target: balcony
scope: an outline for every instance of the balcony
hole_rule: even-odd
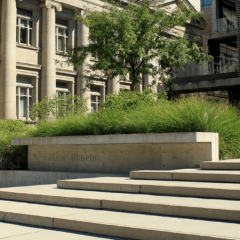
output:
[[[237,29],[237,16],[233,15],[228,17],[216,19],[216,26],[215,24],[216,28],[216,32],[224,32],[233,30]]]
[[[217,74],[230,73],[237,72],[238,62],[238,61],[237,57],[231,56],[232,57],[218,56],[213,59],[213,60],[209,62],[205,62],[205,64],[204,65],[200,65],[194,62],[191,63],[184,66],[184,70],[180,70],[175,68],[173,70],[173,76],[171,76],[175,79],[192,77],[208,75],[213,75]]]
[[[208,74],[219,74],[224,73],[237,72],[238,63],[238,59],[235,57],[231,57],[217,56],[219,57],[215,57],[215,59],[210,62],[208,62]]]

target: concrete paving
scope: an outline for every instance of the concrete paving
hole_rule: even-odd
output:
[[[240,239],[240,224],[235,223],[214,221],[183,218],[163,216],[159,216],[135,213],[128,213],[116,211],[99,210],[93,209],[87,209],[64,207],[30,203],[10,201],[0,200],[0,221],[14,222],[23,224],[60,229],[64,230],[77,231],[110,236],[119,237],[123,237],[133,239],[141,239],[154,240],[159,239],[163,240],[176,239],[193,240]]]
[[[137,179],[158,180],[176,180],[191,181],[212,182],[223,182],[236,183],[240,183],[240,171],[220,170],[211,170],[191,169],[182,169],[178,170],[153,170],[131,171],[130,174],[130,178],[133,179]]]
[[[232,200],[212,199],[172,196],[160,196],[143,194],[118,193],[95,191],[59,189],[54,185],[44,185],[42,186],[21,187],[1,189],[0,192],[0,199],[30,202],[73,207],[115,210],[120,211],[145,213],[163,215],[185,217],[216,220],[240,222],[240,201]]]
[[[230,199],[240,199],[240,184],[222,183],[197,182],[175,181],[169,181],[147,180],[138,180],[122,177],[115,178],[109,177],[103,177],[101,178],[90,178],[86,179],[66,180],[61,180],[57,181],[57,185],[59,188],[72,189],[102,191],[118,192],[141,193],[151,194],[166,195],[182,196],[203,197],[211,198]]]
[[[51,229],[37,227],[17,224],[2,222],[0,222],[0,240],[4,239],[5,240],[44,240],[42,239],[51,240],[122,240],[120,238],[104,237],[104,236],[81,233],[74,232],[70,231],[63,231]]]
[[[55,184],[57,180],[83,178],[91,178],[96,177],[111,176],[111,175],[112,174],[90,173],[85,173],[81,172],[77,173],[71,172],[57,172],[35,171],[13,170],[15,171],[9,170],[0,170],[0,188],[14,187],[21,186],[41,185],[46,184]],[[113,174],[112,176],[115,177],[118,176]]]
[[[214,162],[206,161],[201,163],[200,165],[201,169],[206,170],[240,170],[240,159],[233,159],[231,160],[223,160],[218,162]]]

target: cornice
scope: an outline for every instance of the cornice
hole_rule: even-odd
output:
[[[16,64],[18,68],[24,68],[37,70],[41,70],[42,69],[42,65],[31,64],[27,63],[17,62]]]

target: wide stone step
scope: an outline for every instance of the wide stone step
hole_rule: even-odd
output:
[[[2,239],[7,240],[44,240],[42,239],[51,240],[125,240],[122,238],[115,238],[97,235],[88,234],[84,233],[79,233],[71,231],[66,231],[54,229],[43,228],[34,226],[26,225],[11,223],[4,222],[0,222],[0,240]]]
[[[178,240],[207,240],[240,239],[240,224],[235,223],[214,221],[185,218],[151,215],[147,214],[131,213],[105,210],[87,209],[68,207],[53,206],[41,204],[30,203],[0,200],[0,221],[10,222],[57,229],[83,232],[115,237],[120,237],[132,239],[137,239],[158,240],[156,239],[167,240],[171,239]]]
[[[147,170],[131,171],[130,174],[130,178],[133,179],[159,180],[168,180],[187,181],[191,181],[212,182],[221,182],[236,183],[240,183],[240,171],[231,171],[211,170],[191,169],[183,169],[179,170]]]
[[[118,193],[78,190],[60,189],[56,188],[56,185],[45,185],[41,186],[21,187],[3,189],[0,190],[0,199],[21,201],[73,207],[79,207],[99,209],[118,210],[118,211],[133,212],[173,216],[194,218],[215,220],[240,222],[240,201],[213,199],[196,198],[190,197],[168,196],[161,196],[142,194]]]
[[[173,181],[143,180],[138,180],[127,178],[113,177],[104,177],[102,178],[76,179],[77,180],[58,180],[56,185],[60,188],[86,190],[103,191],[116,192],[137,193],[153,194],[162,195],[186,196],[199,197],[214,198],[225,199],[236,199],[240,200],[240,184],[222,183],[196,182]]]
[[[234,159],[230,160],[224,160],[216,162],[210,161],[206,161],[201,163],[200,165],[201,169],[206,170],[239,170],[240,172],[240,159]]]

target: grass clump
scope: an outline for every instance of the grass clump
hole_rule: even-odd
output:
[[[207,101],[201,98],[189,98],[179,99],[172,101],[167,101],[164,94],[158,96],[148,89],[142,93],[128,92],[121,91],[119,95],[108,95],[102,109],[98,112],[90,114],[85,114],[85,109],[80,100],[75,112],[73,107],[63,105],[61,114],[52,119],[48,118],[49,104],[46,114],[46,109],[42,109],[42,105],[36,106],[35,113],[41,113],[43,117],[36,127],[28,127],[24,122],[16,120],[0,120],[0,153],[3,157],[4,161],[9,161],[22,168],[27,168],[27,148],[24,146],[11,146],[11,138],[30,137],[64,136],[83,135],[129,134],[134,133],[157,133],[180,132],[219,132],[220,159],[240,158],[240,122],[239,109],[232,106],[226,106],[224,103],[212,102]],[[53,106],[53,109],[57,108],[55,102]],[[66,113],[65,109],[70,109],[71,111]],[[58,108],[60,103],[58,100]],[[37,107],[41,108],[39,111]]]
[[[194,98],[180,99],[173,101],[169,101],[162,99],[158,101],[152,98],[148,101],[148,97],[143,97],[141,94],[134,95],[135,93],[122,93],[118,96],[114,95],[109,96],[105,104],[105,108],[96,113],[86,115],[83,113],[75,115],[70,115],[64,118],[60,118],[56,120],[46,121],[42,121],[38,127],[30,134],[35,137],[42,136],[60,136],[83,135],[127,134],[136,133],[156,133],[179,132],[219,132],[220,156],[221,159],[234,158],[240,158],[240,122],[239,111],[234,106],[227,106],[223,103],[209,102],[201,98]],[[136,101],[138,95],[144,100]]]
[[[30,129],[24,122],[20,120],[16,120],[4,119],[5,120],[0,120],[0,146],[1,166],[5,165],[5,167],[14,169],[15,168],[26,169],[27,167],[27,147],[25,146],[15,146],[11,145],[11,139],[14,138],[28,137],[29,135]]]

